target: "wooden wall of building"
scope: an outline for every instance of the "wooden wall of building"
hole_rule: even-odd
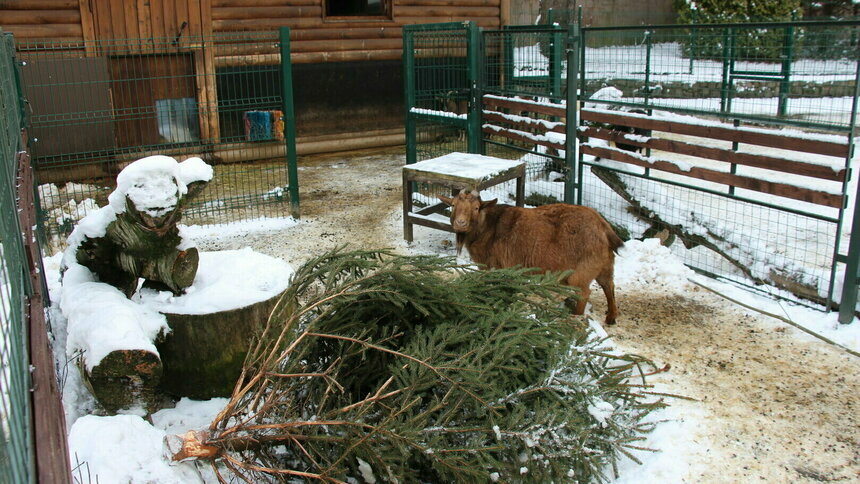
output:
[[[503,21],[506,5],[510,0],[393,0],[391,18],[327,18],[324,14],[324,0],[0,0],[0,28],[14,34],[18,40],[29,41],[38,39],[68,41],[141,38],[171,38],[178,35],[195,36],[241,31],[271,32],[282,26],[290,27],[294,63],[382,60],[398,59],[401,55],[402,26],[410,24],[472,20],[483,28],[498,28]]]
[[[82,41],[84,37],[80,9],[80,0],[0,0],[0,27],[5,31],[13,33],[17,39],[48,39],[60,41]]]

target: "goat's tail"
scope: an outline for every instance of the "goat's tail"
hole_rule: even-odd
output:
[[[617,254],[619,249],[624,245],[624,241],[619,237],[615,231],[610,228],[606,233],[608,242],[609,242],[610,248],[612,252]]]

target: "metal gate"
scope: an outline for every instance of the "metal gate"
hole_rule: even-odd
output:
[[[473,22],[454,22],[450,23],[405,26],[403,30],[403,57],[405,89],[407,164],[452,152],[480,153],[481,148],[480,138],[479,85],[480,38],[478,26]]]
[[[444,78],[445,69],[425,59],[420,65],[411,50],[432,45],[433,33],[453,26],[419,26],[404,35],[408,133],[412,144],[421,144],[416,125],[469,127],[477,115],[483,134],[478,147],[467,151],[525,160],[528,167],[526,203],[533,205],[562,201],[595,207],[621,231],[633,237],[653,236],[663,228],[674,228],[679,240],[670,246],[691,268],[796,301],[830,308],[843,300],[841,320],[851,320],[857,295],[860,230],[855,231],[848,251],[847,219],[856,200],[849,174],[858,120],[859,23],[842,21],[581,28],[576,24],[564,31],[555,26],[525,26],[482,32],[478,85],[470,99],[480,101],[478,113],[448,121],[434,102],[452,88],[433,89],[417,80]],[[464,149],[425,138],[436,153],[411,149],[411,161]],[[698,155],[705,163],[690,172],[682,153]],[[664,224],[643,224],[653,212]],[[690,146],[705,137],[716,146]],[[411,44],[418,33],[428,38],[425,44]],[[661,128],[671,131],[659,141],[652,140]],[[580,150],[575,140],[579,133],[583,144]]]

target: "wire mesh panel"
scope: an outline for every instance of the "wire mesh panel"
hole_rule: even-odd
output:
[[[665,26],[648,26],[583,29],[584,40],[583,61],[581,70],[583,99],[595,98],[616,106],[644,109],[655,108],[695,114],[718,115],[751,122],[778,122],[785,125],[831,130],[847,130],[851,118],[860,36],[860,21],[810,22]]]
[[[12,482],[33,482],[35,478],[30,403],[30,370],[24,305],[29,285],[26,266],[26,254],[22,241],[16,199],[17,154],[21,149],[22,110],[16,80],[14,56],[14,45],[11,35],[0,32],[0,162],[3,166],[0,170],[0,474]]]
[[[406,85],[407,151],[407,162],[411,163],[437,157],[452,152],[470,152],[469,135],[469,117],[477,73],[472,65],[478,59],[470,58],[470,54],[476,46],[472,45],[471,32],[477,28],[473,24],[469,22],[405,26],[404,31],[404,74]]]
[[[582,124],[579,131],[583,139],[579,185],[581,201],[602,211],[616,226],[636,237],[660,235],[684,242],[671,245],[689,266],[701,271],[759,287],[776,288],[777,295],[799,301],[812,301],[829,307],[836,299],[842,268],[838,261],[847,241],[843,229],[849,192],[848,171],[857,123],[858,65],[858,22],[789,22],[779,23],[600,28],[582,28],[584,43],[578,81],[583,98]],[[820,152],[810,146],[822,141],[834,145]],[[760,140],[776,134],[787,137],[759,145]],[[783,131],[786,126],[805,129]]]
[[[50,234],[59,237],[68,233],[76,221],[106,202],[106,196],[113,190],[116,174],[131,161],[153,154],[167,154],[180,160],[197,155],[216,167],[214,182],[190,205],[185,218],[192,223],[222,222],[263,215],[283,215],[290,198],[286,149],[291,131],[285,120],[285,112],[292,109],[291,99],[284,100],[284,65],[279,57],[280,39],[277,33],[236,33],[207,37],[150,38],[66,43],[27,43],[18,45],[19,56],[23,59],[22,80],[30,110],[32,149],[41,194],[41,219]],[[247,60],[250,53],[258,54],[253,62]]]
[[[502,158],[519,159],[526,163],[527,173],[525,204],[536,206],[563,201],[568,171],[565,161],[563,123],[560,115],[547,112],[547,107],[563,113],[566,93],[564,89],[565,65],[562,54],[565,48],[566,31],[558,27],[548,26],[528,26],[482,32],[484,57],[482,77],[483,102],[482,107],[484,144],[487,154]]]

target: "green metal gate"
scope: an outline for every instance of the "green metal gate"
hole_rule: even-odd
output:
[[[566,32],[555,25],[510,27],[481,33],[478,87],[473,90],[481,104],[475,115],[507,122],[507,140],[483,121],[484,135],[474,152],[527,161],[526,203],[533,205],[562,201],[593,206],[619,227],[631,226],[630,206],[593,171],[597,166],[638,186],[642,196],[670,205],[687,199],[691,213],[711,216],[712,228],[745,234],[733,243],[737,249],[753,255],[748,264],[765,266],[777,257],[806,291],[800,298],[780,291],[773,295],[801,302],[813,300],[829,309],[842,299],[843,321],[849,321],[854,313],[860,262],[860,229],[851,231],[850,249],[847,235],[849,206],[854,206],[855,226],[860,225],[856,193],[849,193],[849,171],[857,132],[860,62],[857,21],[826,21],[607,27],[589,28],[573,24]],[[659,118],[682,119],[691,124],[713,123],[743,130],[801,128],[800,138],[823,139],[841,145],[835,160],[808,161],[833,166],[835,179],[825,173],[826,185],[797,186],[850,200],[845,206],[819,208],[751,195],[731,185],[719,187],[665,176],[647,166],[641,173],[619,165],[607,167],[577,151],[576,133],[592,127],[580,121],[580,107]],[[433,101],[450,88],[435,90],[421,79],[444,79],[445,68],[417,55],[453,26],[414,26],[404,36],[409,162],[464,149],[431,137],[420,138],[421,125],[469,127],[472,118],[445,121]],[[689,267],[757,288],[761,279],[749,280],[703,248],[677,250]],[[743,143],[719,140],[728,151],[745,151]],[[747,169],[732,161],[725,180]],[[649,148],[642,150],[640,161],[653,159]]]
[[[454,22],[450,23],[405,26],[403,30],[403,56],[405,91],[407,164],[452,152],[479,153],[481,149],[480,136],[479,73],[480,39],[478,26],[472,22]]]

